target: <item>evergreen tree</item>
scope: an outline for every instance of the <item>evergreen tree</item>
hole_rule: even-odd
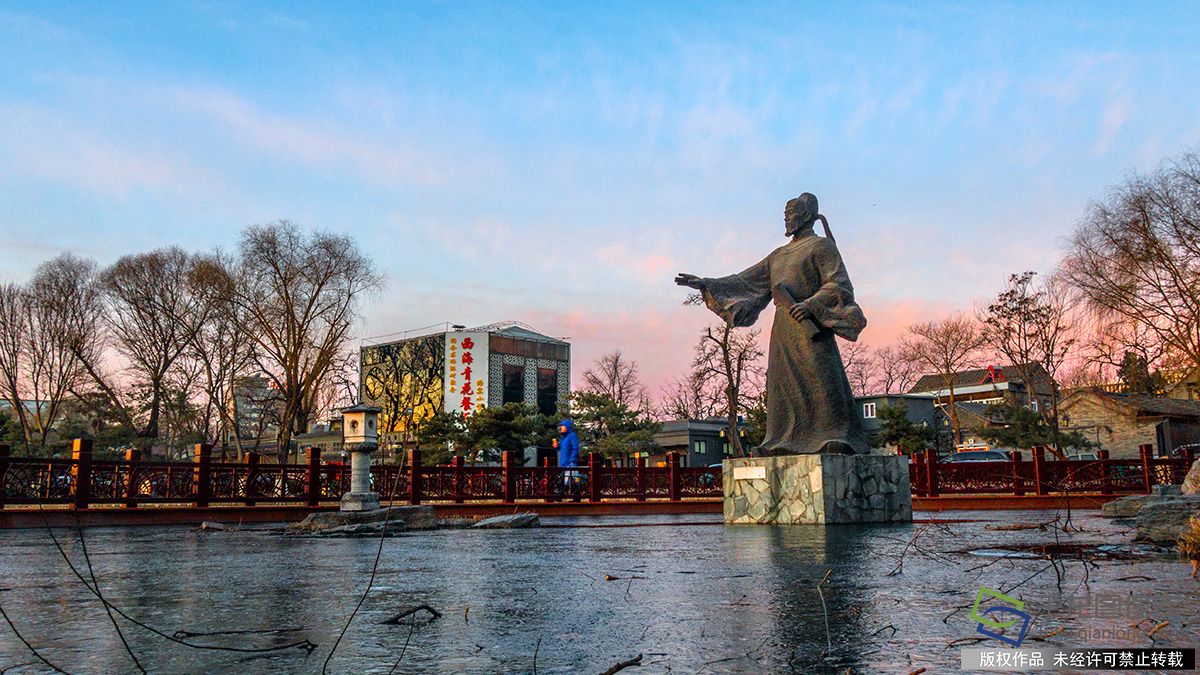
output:
[[[1022,406],[1006,403],[989,406],[988,411],[989,417],[1003,422],[1004,426],[984,428],[979,434],[997,446],[1018,449],[1027,449],[1037,446],[1050,446],[1055,435],[1052,425],[1045,415]],[[1094,445],[1079,432],[1060,432],[1058,436],[1061,448],[1087,448]]]
[[[596,452],[608,457],[623,457],[642,452],[654,452],[658,447],[652,439],[661,426],[644,413],[632,410],[625,404],[617,401],[609,394],[586,391],[577,393],[573,396],[571,405],[572,415],[584,452]]]
[[[936,429],[914,424],[907,416],[907,407],[902,404],[896,406],[880,405],[877,413],[880,429],[875,439],[875,447],[895,446],[903,453],[909,455],[920,452],[932,446],[935,440]]]

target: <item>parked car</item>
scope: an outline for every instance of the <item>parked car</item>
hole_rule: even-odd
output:
[[[955,453],[942,458],[939,463],[981,462],[998,461],[1012,461],[1008,453],[996,450],[980,451],[967,451]]]
[[[1094,451],[1083,451],[1081,452],[1068,452],[1067,457],[1068,460],[1081,461],[1096,461],[1099,459],[1098,454]]]

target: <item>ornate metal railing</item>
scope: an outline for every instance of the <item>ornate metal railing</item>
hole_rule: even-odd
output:
[[[260,462],[257,455],[249,452],[245,462],[212,461],[210,446],[196,445],[193,462],[142,461],[136,451],[127,452],[125,460],[92,460],[90,441],[78,440],[71,459],[11,457],[6,446],[0,446],[0,508],[7,504],[69,504],[81,509],[93,506],[122,506],[135,509],[139,504],[179,504],[203,507],[215,504],[304,504],[313,506],[338,500],[350,488],[349,466],[321,463],[319,450],[310,450],[306,464],[270,464]],[[411,452],[405,465],[376,465],[371,467],[371,488],[385,500],[418,503],[425,501],[455,502],[540,500],[544,501],[669,500],[721,497],[720,469],[680,467],[678,456],[671,454],[667,466],[608,467],[596,456],[591,454],[587,465],[573,468],[518,466],[506,452],[500,466],[465,466],[457,456],[449,466],[423,466],[418,452]]]
[[[196,446],[193,462],[144,461],[132,450],[123,461],[92,460],[90,441],[79,440],[70,459],[12,457],[6,446],[0,446],[0,505],[66,504],[83,509],[93,505],[135,508],[142,504],[177,504],[203,507],[215,504],[301,504],[313,506],[336,501],[349,489],[349,466],[321,463],[318,450],[310,450],[306,464],[266,464],[251,452],[245,462],[213,462],[209,445]],[[597,455],[589,455],[587,465],[571,468],[518,466],[506,452],[500,466],[464,466],[460,457],[443,466],[424,466],[415,450],[405,464],[371,466],[371,488],[385,500],[409,502],[479,502],[558,501],[669,500],[721,497],[723,475],[719,467],[680,467],[678,455],[669,454],[667,466],[647,467],[641,459],[632,467],[607,467]],[[1155,485],[1181,483],[1193,459],[1191,452],[1183,458],[1154,458],[1150,446],[1143,446],[1141,459],[1112,459],[1102,450],[1096,460],[1047,460],[1042,449],[1035,449],[1029,461],[1016,452],[1010,461],[944,463],[931,451],[915,457],[909,468],[913,495],[932,497],[957,494],[1124,494],[1149,492]]]
[[[1194,458],[1192,451],[1180,458],[1153,458],[1153,446],[1143,445],[1140,449],[1141,459],[1110,459],[1108,451],[1100,450],[1096,460],[1047,460],[1043,448],[1034,448],[1031,460],[1025,460],[1020,452],[1013,453],[1010,461],[966,462],[942,462],[933,450],[914,456],[910,465],[910,480],[914,495],[935,497],[946,494],[989,494],[1038,495],[1083,493],[1104,495],[1130,493],[1148,493],[1154,485],[1181,483]]]

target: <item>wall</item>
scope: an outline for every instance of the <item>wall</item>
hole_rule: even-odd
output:
[[[524,367],[524,399],[527,404],[537,407],[537,372],[538,368],[555,370],[557,374],[558,399],[560,403],[566,400],[570,394],[570,365],[568,361],[562,361],[505,354],[492,353],[489,357],[489,406],[502,406],[504,390],[503,365],[519,365]]]
[[[1070,424],[1063,430],[1077,430],[1092,442],[1096,442],[1098,427],[1100,448],[1108,450],[1112,458],[1136,459],[1140,457],[1138,446],[1142,444],[1156,444],[1156,421],[1138,422],[1132,414],[1087,398],[1081,398],[1063,411],[1069,418]]]

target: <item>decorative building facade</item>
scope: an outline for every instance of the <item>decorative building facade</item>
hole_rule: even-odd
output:
[[[363,346],[360,351],[360,401],[382,408],[379,420],[381,446],[396,448],[411,443],[422,422],[441,410],[469,416],[482,408],[511,403],[528,403],[547,415],[555,415],[559,401],[565,401],[570,393],[570,345],[565,341],[540,334],[529,327],[514,321],[469,329],[459,326],[383,343]]]

